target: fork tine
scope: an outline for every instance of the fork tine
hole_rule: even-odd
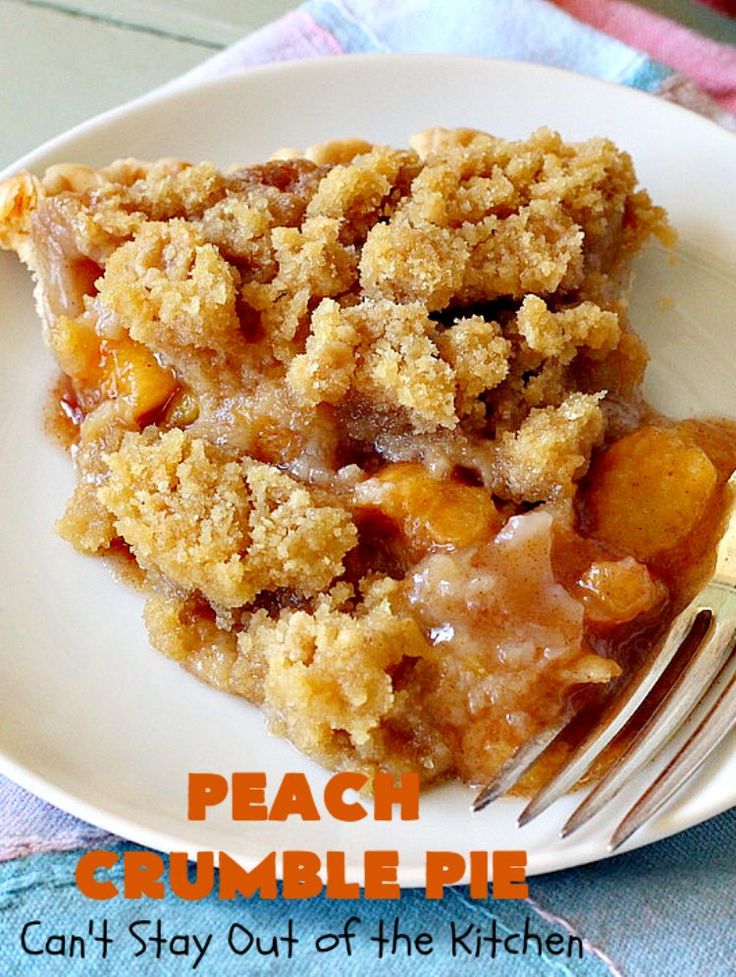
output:
[[[530,822],[570,789],[589,768],[597,757],[631,717],[645,699],[674,657],[679,648],[688,637],[699,615],[708,609],[701,603],[692,602],[676,618],[658,652],[642,666],[632,679],[613,700],[601,719],[579,745],[565,764],[551,781],[536,794],[522,812],[517,821],[520,827]]]
[[[602,779],[575,810],[561,830],[562,837],[567,837],[598,813],[621,789],[625,784],[680,728],[719,674],[732,654],[735,634],[733,621],[715,626],[711,621],[711,626],[687,666],[652,715]]]
[[[472,811],[477,812],[482,810],[497,798],[505,793],[523,776],[572,718],[568,712],[558,724],[542,731],[522,744],[503,765],[492,780],[477,795],[472,805]]]
[[[609,851],[615,851],[664,806],[670,799],[699,769],[736,724],[736,672],[703,721],[660,775],[630,810],[614,833],[609,844]]]

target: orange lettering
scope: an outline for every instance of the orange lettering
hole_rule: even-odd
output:
[[[128,899],[150,898],[159,899],[165,897],[164,884],[160,880],[164,870],[164,864],[162,856],[153,851],[127,851],[123,854],[124,874],[124,896]]]
[[[493,896],[497,899],[526,899],[528,895],[528,886],[526,882],[526,873],[527,855],[526,851],[503,850],[493,852]]]
[[[283,875],[282,894],[285,899],[306,899],[315,897],[321,892],[323,887],[319,872],[321,866],[320,859],[315,853],[306,851],[283,851]]]
[[[169,881],[172,892],[184,900],[193,901],[202,899],[209,895],[214,885],[214,856],[212,852],[202,851],[197,854],[196,861],[196,875],[193,881],[189,879],[188,866],[189,860],[186,852],[171,852],[169,859]]]
[[[304,821],[315,821],[321,819],[307,781],[303,773],[286,773],[283,777],[270,811],[269,820],[284,821],[292,815],[299,815]]]
[[[348,883],[345,879],[345,853],[338,851],[327,851],[326,856],[326,874],[327,878],[326,895],[328,899],[356,899],[360,897],[360,888],[359,883]]]
[[[219,856],[219,898],[225,900],[234,898],[239,895],[245,898],[252,898],[257,892],[262,899],[275,899],[277,895],[276,868],[276,852],[271,852],[260,862],[249,871],[243,868],[237,861],[222,851]]]
[[[405,773],[401,775],[398,788],[394,783],[392,774],[385,772],[380,772],[375,775],[374,782],[374,817],[376,821],[391,820],[393,816],[392,808],[395,803],[400,804],[400,820],[417,820],[419,816],[419,776],[415,773]]]
[[[360,820],[367,816],[367,810],[358,802],[346,803],[343,796],[346,790],[360,790],[369,779],[366,775],[355,772],[342,772],[331,777],[324,790],[324,799],[327,810],[334,818],[346,822],[352,822]]]
[[[206,807],[219,804],[226,798],[228,791],[228,784],[226,778],[220,775],[211,773],[190,773],[188,783],[188,819],[194,821],[206,820]]]
[[[470,896],[474,899],[487,899],[488,895],[488,851],[470,851]]]
[[[400,888],[397,882],[398,851],[366,851],[364,858],[364,891],[366,899],[400,899]]]
[[[268,816],[268,810],[265,804],[266,773],[262,772],[241,772],[232,774],[232,818],[237,821],[256,820],[266,820]]]
[[[94,873],[99,869],[110,869],[118,862],[118,855],[112,851],[104,850],[93,850],[84,854],[78,861],[75,872],[76,884],[82,894],[91,899],[100,900],[107,900],[113,898],[119,894],[117,887],[109,880],[97,880]]]
[[[459,853],[444,851],[427,851],[426,856],[426,864],[425,891],[427,899],[442,899],[445,885],[457,884],[463,878],[465,871],[465,860]]]

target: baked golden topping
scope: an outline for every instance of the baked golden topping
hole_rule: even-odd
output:
[[[638,391],[648,356],[628,322],[626,300],[631,260],[647,238],[673,239],[664,214],[637,185],[631,159],[605,138],[572,145],[545,128],[516,143],[471,130],[432,130],[415,137],[409,150],[350,140],[280,153],[271,162],[221,171],[210,163],[118,161],[100,170],[70,165],[52,167],[42,178],[23,173],[0,185],[0,245],[16,250],[33,272],[45,336],[62,372],[61,403],[75,430],[73,453],[80,480],[58,529],[86,553],[126,552],[143,576],[149,593],[145,616],[153,645],[210,683],[260,704],[274,729],[328,766],[420,771],[426,783],[450,776],[485,782],[523,739],[558,719],[575,689],[604,685],[621,673],[631,634],[657,626],[685,599],[714,532],[713,518],[733,450],[729,432],[707,439],[700,427],[650,419]]]

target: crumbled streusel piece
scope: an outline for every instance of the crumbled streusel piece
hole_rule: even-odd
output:
[[[177,362],[181,350],[192,348],[220,357],[239,335],[240,324],[235,310],[238,276],[213,245],[205,242],[200,232],[191,223],[178,219],[167,222],[150,222],[144,225],[132,241],[121,246],[111,256],[98,286],[98,302],[114,320],[113,329],[127,329],[132,338],[164,354],[172,362]]]
[[[385,598],[357,615],[320,605],[313,614],[301,611],[283,612],[276,621],[260,610],[239,637],[239,653],[247,663],[263,661],[263,702],[273,727],[307,752],[324,759],[333,754],[340,736],[347,737],[354,749],[360,751],[394,706],[395,694],[390,673],[404,657],[420,658],[433,655],[414,618],[408,614],[398,615]]]
[[[481,133],[465,134],[460,141],[440,140],[436,151],[427,153],[424,166],[389,222],[375,226],[367,238],[361,260],[361,284],[368,293],[401,301],[422,301],[430,311],[451,304],[490,301],[505,295],[520,299],[528,292],[545,295],[584,287],[587,271],[597,271],[613,247],[624,252],[637,247],[643,234],[666,233],[662,212],[640,197],[632,197],[633,173],[630,159],[607,140],[592,140],[576,146],[563,143],[557,134],[541,128],[527,141],[513,144]],[[632,205],[638,208],[637,221],[628,225]]]
[[[182,430],[174,429],[159,437],[127,433],[119,451],[106,456],[110,477],[97,496],[115,517],[116,532],[129,544],[142,566],[165,573],[179,588],[200,592],[215,605],[238,607],[252,600],[260,591],[286,585],[308,594],[325,588],[342,570],[342,559],[356,542],[356,532],[347,510],[335,506],[317,505],[306,488],[268,465],[248,460],[233,461],[203,440],[188,438]]]
[[[336,303],[325,300],[314,311],[304,353],[293,358],[287,373],[287,382],[297,397],[310,403],[339,403],[351,389],[383,407],[406,409],[416,432],[456,426],[459,415],[469,414],[477,407],[479,394],[496,386],[506,377],[511,347],[497,324],[480,318],[459,319],[451,329],[441,331],[420,303],[399,304],[387,301],[365,302],[342,310]]]
[[[504,479],[503,492],[515,500],[538,501],[555,499],[562,493],[573,493],[574,481],[582,476],[587,470],[593,448],[603,440],[604,421],[599,402],[603,395],[570,394],[559,407],[533,410],[516,433],[506,432],[499,440],[500,465]]]
[[[516,318],[517,329],[529,347],[546,359],[555,359],[564,365],[571,362],[581,347],[600,353],[611,352],[618,344],[621,333],[616,312],[602,309],[590,302],[583,302],[570,308],[551,313],[544,301],[536,295],[529,295],[523,300]]]
[[[499,323],[487,321],[480,316],[458,318],[451,327],[438,335],[437,344],[443,359],[450,364],[455,373],[456,389],[455,398],[458,415],[481,413],[483,408],[479,395],[495,388],[507,377],[509,369],[509,361],[512,351],[511,343],[503,335]]]

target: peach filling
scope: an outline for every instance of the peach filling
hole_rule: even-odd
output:
[[[410,462],[402,462],[388,465],[372,478],[358,485],[356,489],[356,498],[359,505],[376,507],[399,525],[407,541],[414,551],[421,553],[438,546],[449,546],[460,548],[488,540],[500,529],[503,519],[496,509],[487,489],[466,485],[454,480],[433,478],[422,464]]]
[[[431,694],[433,710],[447,728],[447,736],[458,737],[458,761],[464,779],[479,783],[488,778],[521,741],[560,718],[570,690],[578,684],[607,683],[622,671],[616,662],[593,653],[585,642],[583,606],[554,578],[551,557],[553,517],[542,510],[512,517],[492,541],[457,552],[436,552],[417,565],[409,582],[409,601],[434,646],[438,657],[439,680]]]
[[[577,581],[577,588],[584,608],[586,621],[614,625],[628,622],[662,605],[667,595],[667,589],[661,582],[652,578],[647,567],[629,557],[620,561],[594,561]]]
[[[160,365],[151,351],[124,333],[114,339],[100,336],[92,325],[83,317],[76,319],[60,317],[53,339],[54,350],[64,373],[71,379],[80,407],[86,412],[105,399],[120,399],[129,405],[134,418],[138,421],[162,409],[173,397],[179,388],[178,380],[170,370]],[[192,412],[192,406],[179,402],[179,410]]]
[[[718,480],[717,470],[706,453],[676,429],[643,427],[617,441],[597,458],[592,465],[585,501],[587,528],[591,535],[616,550],[646,562],[684,540],[701,521],[713,500]]]

